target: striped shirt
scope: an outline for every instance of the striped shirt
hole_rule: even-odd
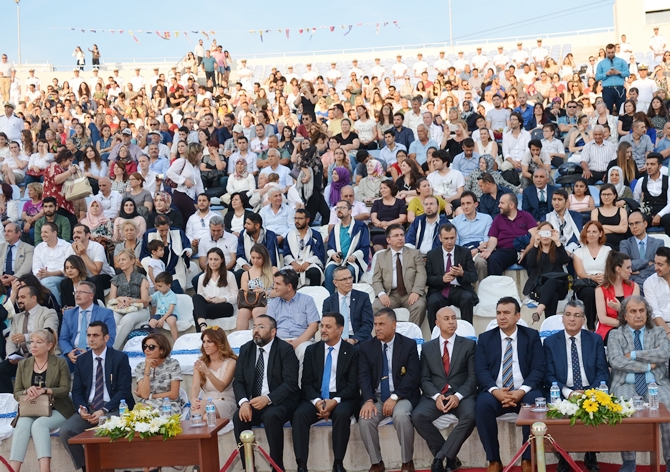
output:
[[[581,155],[582,161],[587,163],[589,170],[599,172],[605,172],[610,161],[616,158],[616,146],[607,141],[603,141],[600,145],[594,140],[586,144],[583,149]]]

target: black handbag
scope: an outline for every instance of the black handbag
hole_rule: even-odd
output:
[[[555,272],[548,272],[540,275],[533,285],[529,292],[529,294],[534,300],[539,301],[539,291],[543,285],[545,285],[547,281],[551,279],[556,280],[563,283],[567,291],[569,280],[569,274],[561,271]]]
[[[598,283],[594,281],[591,279],[583,279],[579,278],[573,282],[573,289],[575,293],[576,293],[585,288],[594,288],[598,287]]]

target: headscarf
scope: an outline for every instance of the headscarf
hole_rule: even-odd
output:
[[[494,169],[494,159],[492,155],[488,154],[485,154],[480,156],[480,160],[482,158],[486,161],[487,165],[486,172],[492,172]]]
[[[109,219],[105,217],[100,202],[95,199],[90,202],[87,210],[86,217],[82,219],[81,223],[87,226],[91,230],[108,223]],[[91,208],[94,203],[96,203],[99,209],[99,215],[94,215]]]
[[[344,186],[349,185],[351,178],[349,170],[343,167],[335,167],[334,170],[337,173],[339,178],[338,181],[333,181],[330,186],[329,206],[333,207],[341,200],[340,196],[341,190]]]
[[[370,161],[367,161],[372,163],[374,167],[373,173],[372,174],[368,173],[368,177],[372,180],[374,181],[380,179],[384,177],[384,172],[383,167],[379,161],[375,159],[371,159]]]
[[[619,182],[616,184],[612,184],[615,186],[618,198],[622,197],[625,188],[624,183],[624,174],[622,168],[618,166],[614,166],[609,169],[607,176],[607,182],[611,184],[611,172],[616,169],[619,173]]]
[[[248,174],[248,164],[245,159],[241,158],[235,162],[235,165],[234,178],[239,180],[243,180],[247,178]],[[237,163],[241,161],[245,163],[245,168],[244,172],[240,174],[240,173],[237,172]]]
[[[161,197],[165,202],[167,210],[166,211],[162,213],[155,208],[156,213],[165,215],[169,213],[171,208],[172,198],[170,194],[166,192],[160,191],[156,193],[154,199]]]
[[[461,114],[461,118],[465,121],[472,116],[475,112],[472,102],[468,101],[469,105],[470,103],[470,107],[469,111],[463,111]],[[462,102],[465,103],[465,102],[466,101]]]
[[[127,197],[122,200],[120,209],[119,213],[119,217],[123,219],[132,219],[138,216],[140,216],[137,210],[137,207],[135,202],[132,198],[128,197]],[[129,201],[133,203],[133,212],[129,214],[124,211],[125,203]]]

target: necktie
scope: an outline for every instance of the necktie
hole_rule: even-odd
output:
[[[448,378],[450,369],[450,358],[448,350],[448,341],[445,341],[444,346],[444,350],[442,358],[444,368],[446,377]],[[443,394],[446,393],[449,388],[449,384],[447,383],[443,389],[441,393]]]
[[[575,337],[571,337],[571,359],[572,363],[573,383],[573,390],[582,390],[583,387],[581,375],[581,371],[578,354],[576,346],[576,342]]]
[[[640,258],[645,258],[646,251],[645,248],[645,244],[643,240],[641,241],[639,241],[639,248]]]
[[[252,398],[260,396],[262,391],[264,372],[264,349],[259,347],[259,354],[255,369],[254,383],[252,391]]]
[[[95,391],[92,406],[93,412],[101,409],[103,405],[104,401],[104,379],[102,361],[102,357],[96,357],[97,364],[96,371],[96,378]]]
[[[6,261],[4,273],[8,275],[12,275],[14,274],[13,267],[13,251],[14,245],[9,245],[7,251],[6,257]]]
[[[332,347],[328,347],[328,353],[325,362],[324,371],[322,379],[321,394],[321,398],[325,400],[330,398],[330,383],[332,364],[332,351],[335,349]]]
[[[349,339],[350,323],[350,310],[347,304],[347,297],[342,297],[340,308],[340,312],[344,318],[344,325],[343,332],[341,337],[344,339]]]
[[[382,375],[380,387],[381,401],[384,402],[390,397],[389,370],[388,359],[387,355],[388,353],[388,344],[385,343],[382,361]]]
[[[545,190],[543,189],[541,190],[540,191],[540,201],[541,203],[545,203],[546,201]]]
[[[87,338],[88,314],[88,310],[80,310],[80,328],[78,344],[79,348],[85,349],[87,345]]]
[[[635,373],[635,388],[638,395],[643,396],[647,393],[647,387],[645,375],[644,373]],[[640,351],[643,349],[640,337],[640,331],[635,329],[634,334],[634,348],[636,351]]]
[[[449,298],[451,284],[449,283],[443,288],[442,292],[442,296],[445,298]],[[446,264],[445,273],[449,272],[452,265],[451,253],[447,253],[447,260]]]
[[[29,312],[25,311],[27,312],[24,312],[24,316],[22,330],[22,334],[27,334],[28,332]]]
[[[403,272],[402,263],[400,257],[401,253],[397,253],[396,270],[397,282],[397,286],[396,290],[399,296],[403,296],[407,295],[407,291],[405,285],[403,277]]]
[[[508,388],[513,389],[514,385],[513,372],[513,357],[512,338],[506,337],[507,344],[503,359],[503,372],[502,376],[503,384],[503,388]]]

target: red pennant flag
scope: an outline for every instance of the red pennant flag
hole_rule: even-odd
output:
[[[332,33],[335,29],[335,26],[330,26],[329,28]]]
[[[299,34],[302,34],[303,33],[303,29],[299,29]]]
[[[285,31],[286,35],[286,38],[289,39],[290,39],[289,30],[289,29],[288,27]]]

